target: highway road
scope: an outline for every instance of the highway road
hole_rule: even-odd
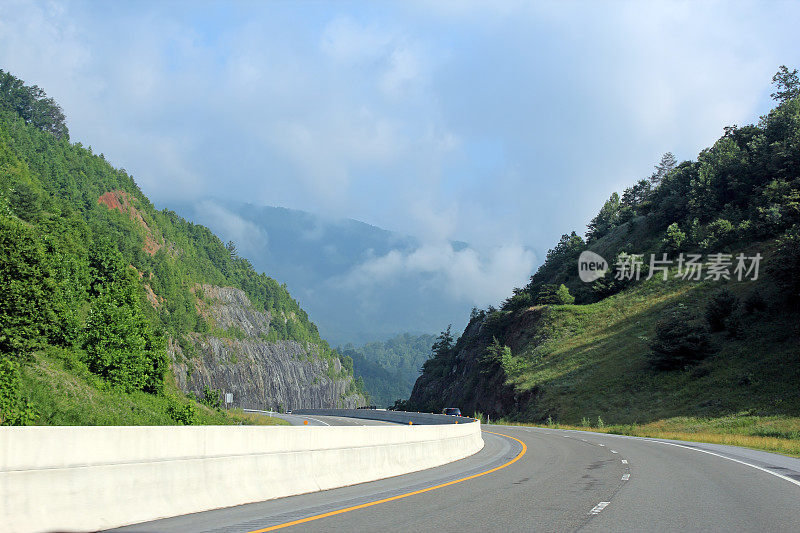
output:
[[[485,449],[469,458],[433,469],[354,486],[166,519],[114,530],[121,532],[210,532],[243,533],[279,530],[288,532],[375,531],[403,532],[418,531],[506,531],[800,531],[800,459],[733,447],[538,428],[484,426]],[[369,421],[313,416],[319,424],[362,424]]]
[[[259,413],[285,420],[292,425],[331,426],[365,426],[388,425],[396,425],[396,423],[378,420],[361,419],[342,417],[312,415],[300,415],[258,410],[248,409],[245,411]]]

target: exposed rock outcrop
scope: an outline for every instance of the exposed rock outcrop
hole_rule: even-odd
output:
[[[453,349],[451,357],[441,363],[437,371],[423,373],[416,381],[409,401],[411,409],[436,412],[447,406],[459,407],[465,415],[480,412],[495,418],[518,410],[530,401],[535,392],[517,393],[513,387],[506,384],[506,377],[501,368],[486,368],[483,359],[489,346],[495,337],[501,339],[514,350],[532,340],[525,335],[534,329],[533,325],[540,319],[540,310],[531,308],[516,315],[514,321],[499,331],[485,317],[473,318]]]
[[[233,393],[233,405],[239,407],[265,409],[284,409],[333,407],[354,408],[366,402],[363,396],[354,389],[352,375],[343,368],[338,358],[324,355],[322,347],[290,340],[267,340],[272,316],[254,308],[244,291],[235,288],[201,285],[194,290],[198,298],[198,312],[208,322],[210,333],[191,333],[183,347],[173,340],[169,345],[175,379],[182,390],[200,395],[205,387]],[[274,317],[278,320],[291,320],[291,317]]]

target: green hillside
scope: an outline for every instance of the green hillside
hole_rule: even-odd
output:
[[[395,401],[407,398],[411,392],[414,383],[419,375],[421,366],[430,354],[435,339],[434,335],[417,335],[403,333],[385,341],[368,343],[357,347],[351,344],[339,348],[339,352],[344,356],[352,358],[353,362],[354,374],[362,379],[369,394],[371,403],[379,407],[392,406]]]
[[[280,282],[255,271],[247,259],[240,257],[232,243],[225,245],[205,227],[189,223],[169,210],[157,211],[125,170],[115,168],[101,155],[79,143],[71,143],[62,110],[36,86],[30,86],[0,69],[0,283],[0,421],[5,424],[146,423],[180,423],[230,420],[217,410],[201,408],[195,400],[179,393],[170,374],[166,345],[170,338],[191,352],[187,333],[208,331],[209,325],[198,312],[195,288],[201,283],[242,289],[256,308],[280,319],[270,323],[269,340],[288,339],[319,347],[314,353],[326,360],[340,357],[319,335],[316,327]]]
[[[445,342],[426,363],[409,401],[411,408],[437,410],[446,404],[513,420],[584,425],[646,423],[676,416],[721,417],[732,415],[800,416],[800,253],[800,85],[796,73],[783,68],[774,77],[776,106],[755,125],[726,127],[723,136],[695,160],[678,163],[667,153],[653,173],[619,194],[613,194],[590,224],[585,238],[574,232],[564,235],[526,287],[520,288],[497,309],[475,311],[464,333],[455,343]],[[609,272],[591,283],[579,278],[578,259],[583,251],[593,251],[608,260]],[[699,254],[704,269],[699,280],[681,278],[690,254]],[[631,265],[636,253],[642,258],[640,279],[620,277],[619,265]],[[746,268],[752,267],[756,253],[761,255],[757,280],[754,271],[736,271],[740,253]],[[666,274],[655,262],[651,273],[649,255],[673,260]],[[727,279],[713,275],[716,259],[729,262]]]

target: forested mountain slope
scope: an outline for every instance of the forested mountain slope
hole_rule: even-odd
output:
[[[397,401],[408,397],[419,374],[422,365],[429,356],[435,339],[433,335],[417,335],[404,333],[382,342],[373,342],[360,346],[348,344],[338,349],[343,356],[352,358],[355,375],[361,377],[369,394],[371,404],[383,408],[391,406]]]
[[[600,417],[608,423],[633,423],[686,415],[718,416],[739,413],[800,415],[800,231],[800,85],[796,72],[783,67],[774,78],[776,107],[756,125],[726,127],[723,136],[695,160],[678,163],[667,153],[651,175],[608,200],[590,224],[585,239],[574,232],[564,235],[526,286],[516,290],[498,309],[474,310],[466,330],[456,342],[443,334],[433,357],[426,362],[408,403],[412,409],[437,410],[446,405],[522,420],[572,423]],[[586,282],[579,276],[579,256],[589,250],[607,261],[605,276]],[[691,262],[700,270],[699,275],[688,267]]]
[[[213,410],[199,410],[192,399],[199,394],[207,404],[216,405],[221,389],[234,392],[234,404],[250,407],[353,406],[364,401],[349,365],[343,365],[338,354],[320,337],[316,327],[282,284],[256,270],[230,245],[226,246],[205,227],[187,222],[169,210],[157,211],[124,169],[117,169],[90,148],[71,142],[61,109],[38,88],[27,86],[9,73],[0,70],[0,284],[0,419],[4,423],[138,423],[191,422],[201,415],[214,420]],[[103,418],[84,407],[105,394],[111,403],[127,402],[144,413],[139,418]],[[267,360],[280,362],[293,372],[290,380],[258,367]],[[251,357],[249,369],[235,366],[239,358]],[[234,295],[233,301],[221,302],[212,295]],[[247,327],[256,319],[259,328]]]
[[[270,273],[285,283],[314,319],[324,337],[334,345],[359,344],[385,340],[401,332],[435,332],[457,315],[463,303],[428,273],[408,271],[377,287],[353,283],[352,276],[370,262],[391,254],[406,256],[413,253],[423,245],[419,240],[355,220],[325,217],[302,211],[270,206],[261,206],[208,198],[190,202],[176,202],[170,205],[186,219],[206,225],[225,240],[233,240],[242,254],[247,256],[256,268]],[[450,242],[455,253],[470,247],[467,243]]]

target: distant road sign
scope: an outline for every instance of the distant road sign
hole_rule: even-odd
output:
[[[225,400],[226,404],[234,403],[233,402],[233,393],[228,393],[225,393]]]

